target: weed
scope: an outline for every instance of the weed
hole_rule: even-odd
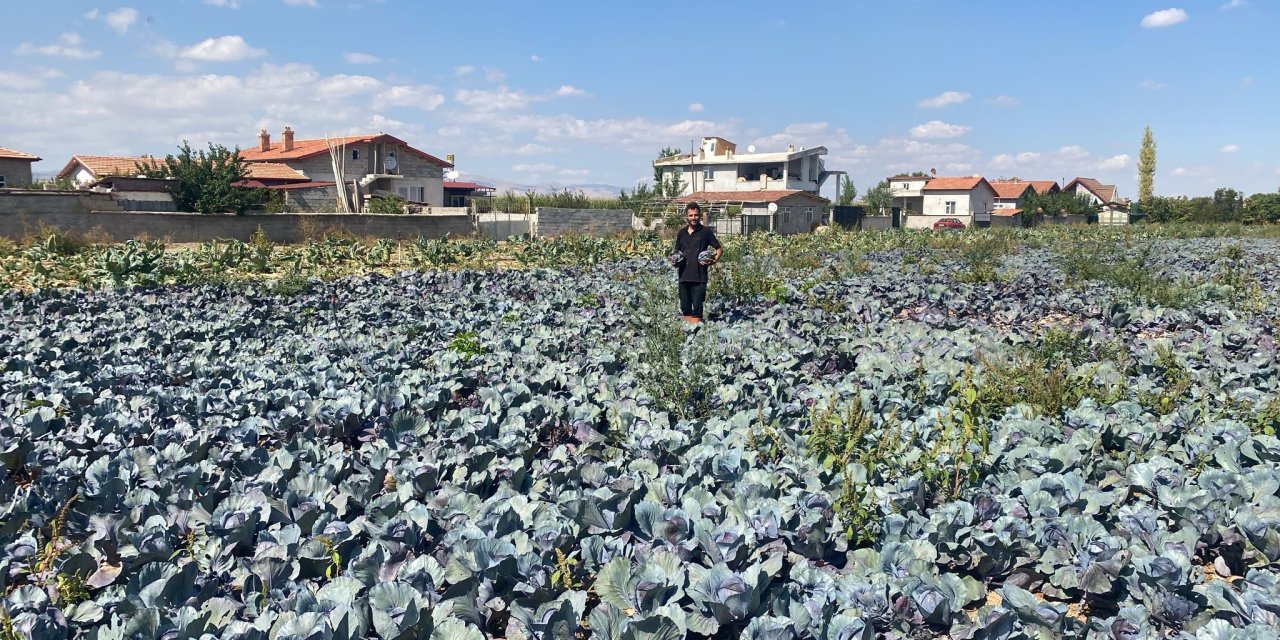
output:
[[[1156,348],[1156,360],[1154,367],[1161,384],[1158,390],[1153,392],[1143,391],[1138,394],[1137,402],[1158,415],[1166,415],[1176,410],[1180,402],[1189,392],[1193,384],[1193,380],[1189,371],[1180,361],[1170,345],[1158,344]]]
[[[1253,413],[1250,420],[1251,432],[1255,435],[1265,435],[1275,437],[1280,431],[1280,397],[1272,399],[1260,409]]]
[[[714,332],[701,331],[688,338],[682,323],[676,318],[671,303],[674,297],[670,281],[653,276],[636,278],[637,296],[629,305],[631,326],[636,338],[634,347],[623,355],[635,372],[638,381],[663,407],[684,417],[701,417],[708,412],[710,394],[714,387],[711,377],[711,366],[716,350]]]
[[[785,445],[777,422],[766,422],[762,411],[758,410],[756,424],[748,433],[747,448],[756,452],[759,460],[764,463],[769,464],[776,463],[783,457]]]
[[[478,335],[474,332],[470,331],[465,331],[454,335],[447,346],[449,350],[459,355],[463,362],[468,362],[474,357],[482,355],[487,352],[479,341]]]
[[[332,539],[327,536],[320,536],[316,539],[320,544],[325,554],[329,555],[329,563],[326,565],[325,574],[326,579],[331,580],[335,578],[341,571],[342,560],[341,555]]]

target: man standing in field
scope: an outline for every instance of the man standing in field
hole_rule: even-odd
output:
[[[688,203],[685,212],[685,218],[687,225],[678,232],[675,239],[675,251],[681,257],[676,266],[679,278],[679,298],[683,319],[690,324],[699,324],[703,316],[703,305],[706,297],[708,277],[708,267],[718,261],[722,255],[723,249],[713,230],[702,224],[700,206],[695,203]],[[715,252],[713,256],[708,253],[708,248],[714,248]]]

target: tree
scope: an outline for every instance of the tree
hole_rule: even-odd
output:
[[[887,180],[883,180],[873,188],[867,191],[863,199],[866,210],[868,215],[886,215],[892,210],[892,196],[889,184]]]
[[[1227,219],[1232,220],[1238,219],[1244,208],[1244,199],[1242,194],[1231,188],[1222,187],[1215,190],[1213,197],[1213,204],[1219,215],[1223,216]]]
[[[1023,209],[1034,214],[1049,216],[1076,215],[1093,216],[1097,214],[1099,207],[1087,195],[1065,192],[1057,192],[1042,194],[1032,194],[1024,201]]]
[[[1280,223],[1280,193],[1259,193],[1249,197],[1244,203],[1245,221],[1251,223]]]
[[[841,186],[837,201],[839,205],[851,205],[857,200],[857,189],[851,180],[846,176]]]
[[[1138,189],[1138,196],[1139,202],[1145,202],[1153,197],[1154,177],[1156,169],[1156,144],[1151,129],[1147,125],[1143,136],[1138,161],[1139,182]]]
[[[137,164],[137,170],[146,177],[174,179],[177,184],[172,196],[179,211],[206,213],[232,213],[243,214],[246,210],[260,206],[266,200],[266,190],[241,187],[236,184],[246,179],[248,163],[239,155],[239,148],[230,150],[220,145],[210,144],[207,151],[196,151],[184,140],[177,156],[168,155],[163,162],[154,160]]]
[[[682,151],[678,148],[663,147],[660,151],[657,157],[658,160],[674,156],[680,156]],[[663,183],[662,171],[661,167],[656,166],[653,168],[654,176],[654,185],[660,185]]]

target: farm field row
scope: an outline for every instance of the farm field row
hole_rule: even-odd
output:
[[[1276,367],[1280,243],[1266,237],[1218,237],[1215,228],[1116,231],[1092,228],[1008,233],[846,234],[732,239],[712,282],[711,322],[690,330],[675,318],[675,292],[661,239],[371,244],[337,238],[296,247],[215,245],[149,259],[150,267],[111,271],[123,253],[153,246],[83,247],[55,239],[0,249],[7,292],[0,293],[0,391],[0,637],[65,638],[630,638],[1049,638],[1273,638],[1280,621],[1280,375]],[[520,268],[488,269],[500,254]]]

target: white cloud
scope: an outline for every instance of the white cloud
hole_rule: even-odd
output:
[[[493,83],[500,83],[504,82],[506,78],[505,73],[499,69],[486,67],[484,70],[484,76],[486,81]]]
[[[517,148],[512,152],[518,155],[538,155],[552,152],[554,149],[547,146],[528,143]]]
[[[1002,95],[987,101],[987,105],[1004,108],[1015,108],[1020,106],[1021,104],[1019,100],[1013,97]]]
[[[476,70],[476,67],[472,65],[462,65],[454,68],[455,75],[459,76],[463,76],[468,75],[472,73]]]
[[[84,49],[79,46],[83,40],[79,33],[69,32],[60,35],[58,43],[49,45],[35,45],[23,42],[15,49],[15,53],[22,55],[39,55],[57,57],[62,57],[81,60],[88,60],[97,58],[101,55],[101,51]]]
[[[356,52],[346,52],[342,55],[346,61],[351,64],[375,64],[381,62],[380,58],[371,54]]]
[[[238,0],[203,0],[204,4],[221,7],[236,9],[240,7]]]
[[[319,6],[317,0],[284,0],[284,4],[292,6],[305,6],[314,8]]]
[[[939,108],[954,104],[962,104],[972,96],[968,93],[953,91],[946,91],[940,95],[920,101],[917,106],[924,108]]]
[[[1227,144],[1220,149],[1220,153],[1233,153],[1237,152],[1241,150],[1241,146],[1234,144]]]
[[[1037,152],[1022,152],[1015,155],[1011,154],[1002,154],[995,156],[988,162],[988,166],[994,169],[1002,170],[1015,169],[1021,166],[1025,166],[1041,158],[1042,154]]]
[[[972,127],[951,124],[936,120],[912,127],[911,132],[911,137],[919,139],[942,138],[952,138],[962,136],[972,130]]]
[[[1242,7],[1248,4],[1247,0],[1231,0],[1223,5],[1222,6],[1222,10],[1228,10]]]
[[[563,85],[554,92],[556,96],[566,97],[567,96],[579,96],[586,95],[586,91],[570,85]]]
[[[400,85],[391,87],[376,96],[374,102],[375,107],[382,108],[387,106],[408,107],[417,108],[428,111],[433,111],[445,102],[445,97],[429,85],[415,86]]]
[[[527,95],[519,91],[514,91],[505,86],[501,86],[494,90],[483,90],[461,89],[456,92],[454,96],[455,101],[478,111],[500,111],[522,109],[530,104],[531,98]]]
[[[512,166],[510,170],[520,173],[537,173],[551,171],[557,168],[553,165],[542,163],[531,164],[521,163]]]
[[[558,173],[563,176],[574,177],[584,177],[590,175],[591,171],[587,169],[562,169]]]
[[[1106,171],[1123,169],[1129,165],[1131,159],[1129,155],[1125,154],[1120,154],[1103,160],[1095,166],[1099,170]]]
[[[535,54],[531,55],[530,56],[530,61],[535,62],[539,62],[543,61],[543,58]]]
[[[1139,88],[1149,91],[1156,91],[1161,90],[1167,87],[1166,84],[1153,80],[1148,79],[1143,81],[1139,84]]]
[[[122,35],[126,33],[129,29],[136,21],[139,15],[137,10],[129,7],[123,7],[105,15],[104,20],[111,29]]]
[[[701,103],[696,102],[688,104],[688,110],[695,113],[704,111],[704,105]]]
[[[382,83],[377,79],[367,76],[339,74],[325,79],[319,82],[316,88],[319,95],[325,98],[344,98],[361,94],[373,93],[382,87]]]
[[[1180,8],[1171,8],[1154,12],[1144,17],[1141,21],[1141,26],[1148,29],[1169,27],[1177,24],[1186,21],[1189,17],[1186,11]]]
[[[230,62],[265,56],[265,50],[253,48],[240,35],[229,35],[205,40],[181,51],[180,56],[188,59],[205,61]]]

